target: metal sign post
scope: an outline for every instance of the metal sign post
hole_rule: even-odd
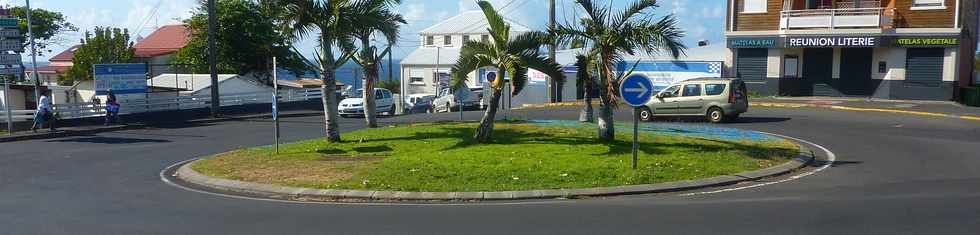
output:
[[[634,108],[633,117],[633,137],[632,160],[632,169],[636,171],[638,162],[638,133],[639,117],[638,119],[639,108],[643,106],[651,99],[653,92],[652,88],[653,86],[652,82],[645,76],[637,74],[638,75],[632,75],[623,80],[620,85],[620,92],[625,102]]]
[[[8,78],[4,78],[4,108],[6,116],[7,128],[7,134],[9,135],[13,135],[13,124],[12,113],[9,102],[10,98],[9,97],[9,89],[10,79]]]
[[[280,124],[278,116],[278,90],[277,67],[277,58],[273,56],[272,61],[273,65],[272,68],[273,72],[272,75],[274,80],[273,84],[274,90],[273,88],[272,105],[272,117],[274,122],[275,142],[275,150],[277,155],[279,154],[280,136]]]

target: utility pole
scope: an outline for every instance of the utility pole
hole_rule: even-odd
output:
[[[217,22],[215,0],[207,0],[208,22],[208,61],[210,70],[211,86],[211,116],[217,118],[220,114],[220,99],[219,92],[215,50],[215,43]]]
[[[556,103],[561,101],[561,84],[559,81],[560,78],[551,78],[549,84],[551,98],[551,102]],[[549,28],[552,29],[555,27],[556,21],[556,11],[555,0],[550,0],[549,19]],[[549,58],[551,62],[556,62],[556,52],[557,46],[556,40],[552,38],[549,44]]]
[[[32,77],[34,81],[35,102],[40,102],[40,83],[37,70],[36,54],[36,48],[35,41],[33,36],[32,23],[32,10],[30,4],[30,0],[26,0],[27,15],[27,19],[29,43],[31,47],[32,67]]]

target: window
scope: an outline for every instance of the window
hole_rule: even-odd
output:
[[[434,36],[426,36],[425,40],[425,44],[429,46],[435,45],[434,44]]]
[[[939,9],[945,9],[944,2],[944,0],[913,0],[912,9],[913,10],[918,10]]]
[[[470,40],[470,36],[468,35],[463,35],[462,38],[462,40],[464,44]]]
[[[700,96],[701,94],[701,88],[699,84],[692,84],[690,85],[685,85],[684,88],[683,96],[685,97]]]
[[[420,69],[411,69],[409,75],[409,80],[411,84],[416,84],[416,85],[420,84],[424,84],[424,70]]]
[[[706,84],[705,87],[705,94],[709,96],[720,95],[724,93],[726,85],[722,84]]]
[[[671,98],[672,97],[677,97],[680,89],[680,87],[679,85],[675,85],[668,88],[664,89],[663,94],[669,94]]]
[[[481,41],[484,42],[490,41],[489,40],[489,35],[482,35],[481,37]]]
[[[446,45],[447,46],[452,45],[451,36],[447,35],[448,36],[444,36],[444,45]]]
[[[740,12],[745,13],[763,13],[767,12],[767,0],[743,0],[742,10],[741,8]]]

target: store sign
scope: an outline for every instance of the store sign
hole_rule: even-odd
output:
[[[862,37],[790,37],[786,39],[785,48],[817,48],[840,47],[877,47],[880,42],[880,38],[874,37],[860,36]]]
[[[776,48],[778,45],[778,38],[732,38],[728,40],[728,48]]]
[[[896,37],[892,42],[893,46],[904,47],[954,47],[959,45],[959,39],[954,37]]]

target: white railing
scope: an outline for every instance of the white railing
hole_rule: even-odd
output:
[[[884,23],[883,18],[884,8],[878,7],[873,8],[852,8],[830,9],[792,10],[781,11],[780,30],[793,29],[818,29],[823,28],[827,29],[846,28],[880,28]]]
[[[11,110],[11,117],[13,121],[28,121],[33,119],[34,111],[32,110]],[[7,120],[7,115],[6,110],[0,110],[0,122],[6,122]]]
[[[179,110],[210,107],[211,97],[207,95],[199,95],[197,96],[182,96],[136,99],[120,99],[120,114],[128,114],[150,112]],[[103,104],[95,103],[73,103],[69,104],[58,104],[51,106],[60,119],[72,119],[105,116],[105,108]],[[238,105],[272,103],[272,95],[267,92],[254,92],[250,93],[224,94],[220,95],[221,106],[233,106]],[[279,95],[279,102],[303,101],[322,98],[322,93],[321,89],[304,89],[300,90],[280,90]],[[34,110],[12,110],[13,121],[28,121],[33,119]],[[5,122],[7,117],[5,111],[0,110],[0,121]]]

